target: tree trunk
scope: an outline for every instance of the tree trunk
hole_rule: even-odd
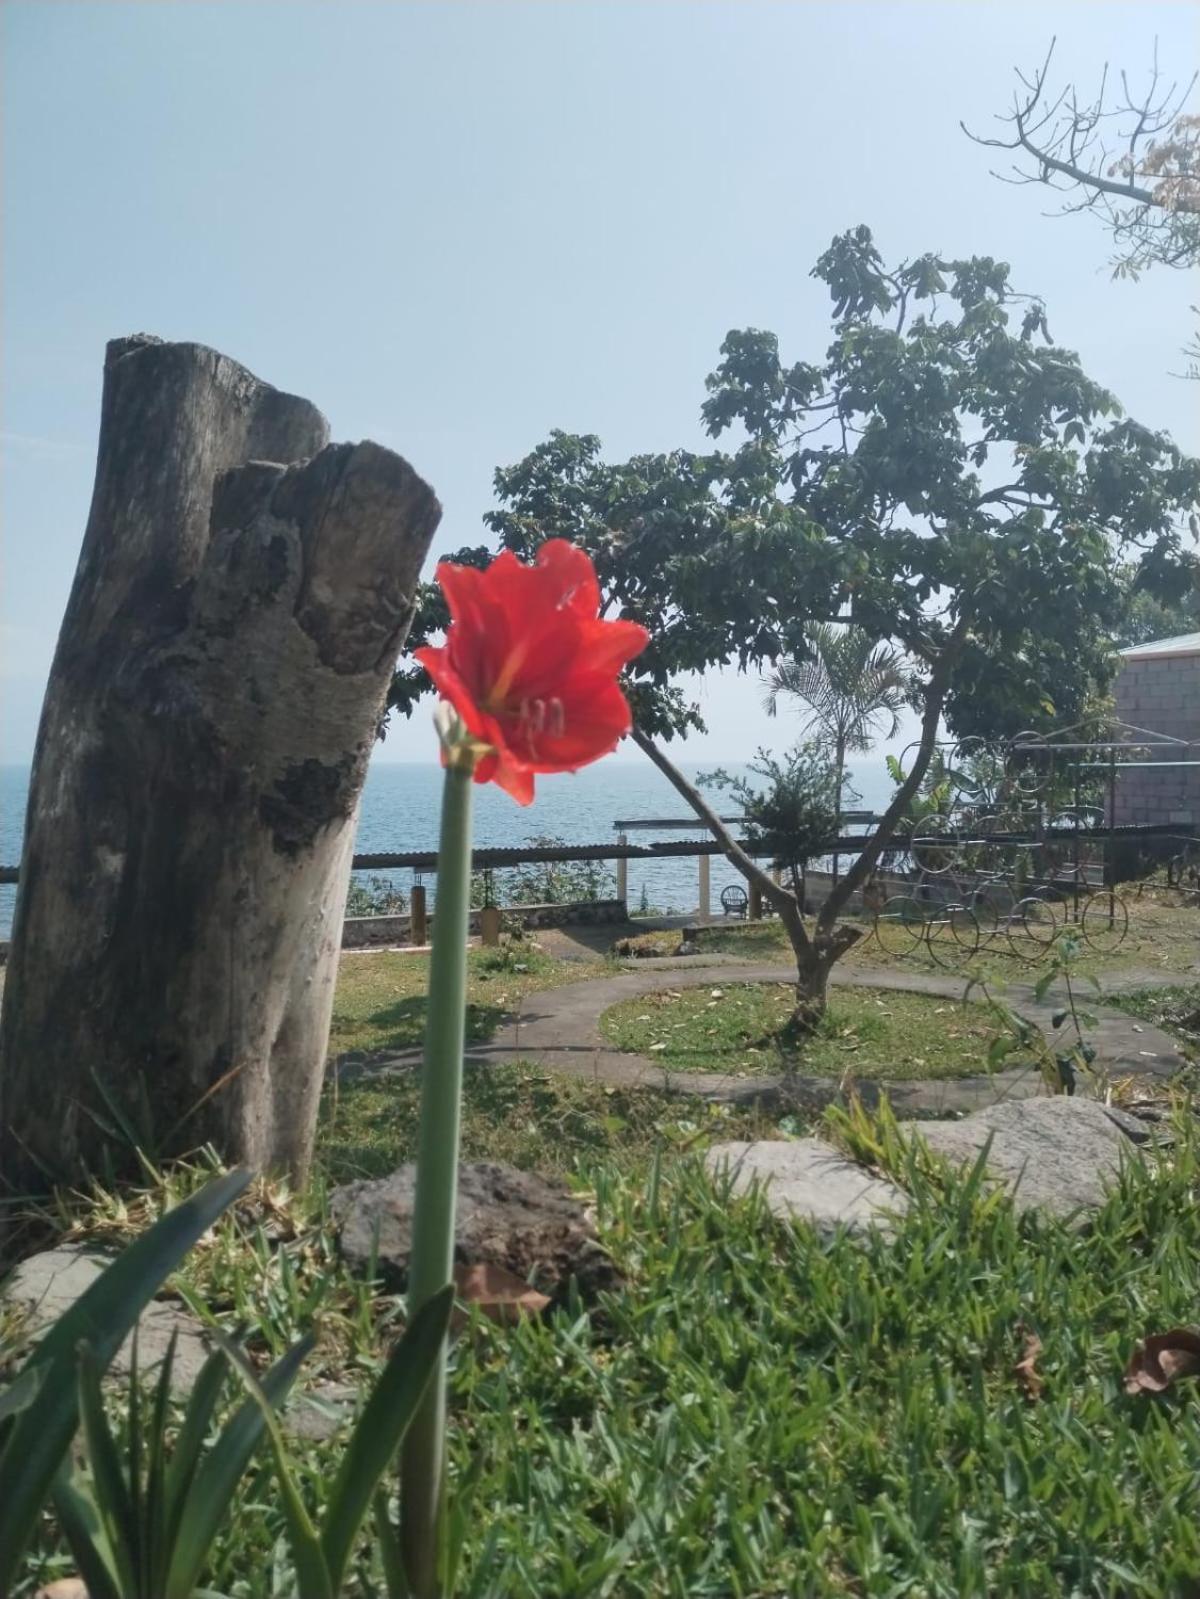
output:
[[[28,1187],[130,1162],[135,1140],[160,1157],[212,1143],[225,1160],[304,1173],[309,1162],[323,1071],[358,801],[395,661],[408,629],[417,577],[441,512],[433,492],[401,458],[373,444],[329,445],[327,422],[308,401],[276,391],[215,350],[136,336],[108,346],[93,504],[46,694],[36,749],[0,1039],[0,1169],[8,1186]]]
[[[797,999],[790,1026],[794,1035],[800,1039],[812,1033],[819,1024],[826,1010],[828,981],[833,968],[849,949],[864,935],[865,929],[848,924],[842,924],[829,931],[806,930],[798,918],[784,918],[796,963],[797,975],[796,989]]]
[[[835,960],[811,941],[804,948],[795,950],[797,968],[796,1001],[789,1029],[797,1038],[809,1037],[815,1030],[826,1012],[828,980]]]

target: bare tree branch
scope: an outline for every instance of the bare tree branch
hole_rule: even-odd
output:
[[[1163,86],[1156,50],[1145,92],[1134,92],[1125,71],[1120,74],[1120,95],[1111,101],[1107,66],[1095,97],[1083,101],[1072,85],[1050,99],[1046,86],[1055,44],[1054,40],[1041,67],[1031,75],[1016,71],[1021,88],[1015,93],[1011,110],[998,118],[1011,130],[1005,136],[987,137],[959,124],[974,142],[1032,158],[1033,170],[1016,163],[1011,178],[995,172],[1002,182],[1043,184],[1059,193],[1079,195],[1061,214],[1082,210],[1098,210],[1122,254],[1115,261],[1116,271],[1133,275],[1151,265],[1188,266],[1200,259],[1200,121],[1184,112],[1197,75],[1181,89],[1175,81]],[[1112,144],[1104,137],[1111,128]]]

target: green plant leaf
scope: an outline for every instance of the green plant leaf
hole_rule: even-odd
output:
[[[379,1378],[348,1443],[330,1501],[321,1537],[324,1560],[335,1590],[340,1587],[356,1535],[367,1514],[378,1483],[396,1453],[427,1386],[446,1335],[454,1299],[454,1287],[449,1284],[422,1306],[410,1323]]]
[[[268,1397],[244,1354],[218,1331],[216,1338],[259,1409],[272,1449],[296,1580],[297,1599],[336,1599],[336,1589],[325,1562],[320,1539],[300,1496],[290,1464],[286,1442]]]
[[[82,1429],[91,1479],[93,1500],[114,1558],[114,1567],[123,1593],[133,1593],[138,1589],[139,1547],[140,1531],[130,1490],[104,1406],[101,1384],[101,1371],[89,1346],[82,1343],[78,1352],[78,1374],[77,1381]],[[136,1383],[136,1369],[130,1381]]]
[[[173,1331],[157,1382],[147,1444],[143,1529],[143,1562],[144,1582],[152,1593],[161,1593],[165,1582],[167,1552],[166,1443],[171,1381],[179,1335]]]
[[[200,1462],[184,1460],[177,1481],[169,1481],[168,1492],[174,1499],[171,1515],[173,1531],[163,1599],[190,1599],[233,1494],[266,1427],[258,1395],[251,1395],[227,1422],[214,1446]],[[190,1406],[176,1448],[177,1457],[183,1444],[194,1457],[203,1445],[207,1420],[211,1414],[220,1382],[220,1369],[214,1386],[212,1363],[228,1361],[228,1340],[217,1334],[221,1348],[204,1367],[193,1398],[195,1417]],[[308,1334],[277,1360],[256,1386],[270,1408],[281,1404],[316,1339]]]
[[[380,1556],[388,1599],[411,1599],[411,1592],[406,1577],[401,1546],[397,1531],[392,1522],[386,1494],[380,1488],[373,1497],[373,1528],[375,1540]]]
[[[169,1212],[124,1251],[45,1335],[23,1369],[44,1369],[45,1378],[35,1399],[16,1418],[0,1455],[0,1594],[11,1591],[17,1566],[74,1432],[78,1415],[78,1391],[74,1376],[76,1346],[83,1340],[91,1346],[98,1367],[104,1371],[155,1291],[197,1240],[250,1183],[252,1173],[241,1169],[219,1178]]]
[[[188,1402],[167,1470],[164,1488],[164,1534],[166,1547],[174,1553],[180,1522],[190,1489],[200,1463],[211,1420],[228,1368],[224,1355],[217,1349],[210,1355],[201,1369]]]
[[[109,1538],[96,1507],[65,1472],[60,1472],[53,1484],[52,1495],[56,1516],[88,1591],[88,1599],[124,1599]]]
[[[1051,1027],[1056,1030],[1062,1027],[1070,1013],[1068,1009],[1062,1009],[1054,1013],[1051,1020]]]

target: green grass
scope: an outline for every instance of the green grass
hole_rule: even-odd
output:
[[[340,963],[330,1038],[330,1055],[416,1048],[423,1043],[429,970],[429,955],[387,951],[344,955]],[[487,1040],[519,1006],[524,997],[539,990],[610,972],[612,968],[599,958],[592,962],[554,958],[527,942],[515,942],[492,949],[473,949],[468,956],[467,1040],[472,1043]]]
[[[611,1007],[600,1019],[600,1031],[618,1048],[643,1055],[674,1071],[714,1071],[746,1075],[794,1071],[813,1076],[901,1079],[950,1077],[981,1072],[994,1027],[983,1007],[912,994],[841,987],[830,990],[829,1006],[816,1034],[797,1047],[789,1035],[788,1024],[796,999],[791,983],[742,984],[716,981],[710,986],[644,995]]]
[[[1097,950],[1084,942],[1074,968],[1080,975],[1118,975],[1131,969],[1184,976],[1200,971],[1200,909],[1160,904],[1148,896],[1137,899],[1131,891],[1124,899],[1129,912],[1129,930],[1122,944],[1115,950]],[[1026,938],[1012,945],[1002,932],[981,945],[973,954],[944,937],[935,940],[935,955],[927,943],[911,943],[902,954],[883,947],[865,922],[866,934],[844,959],[845,967],[858,965],[954,974],[975,971],[1016,981],[1036,982],[1042,948]],[[791,952],[782,924],[774,918],[763,922],[718,924],[699,930],[701,951],[729,954],[748,959],[791,961]],[[672,955],[680,942],[678,931],[646,933],[634,941],[645,953]]]
[[[642,1174],[583,1159],[601,1233],[627,1281],[594,1318],[579,1306],[508,1329],[479,1324],[456,1345],[452,1377],[451,1492],[472,1475],[461,1598],[760,1599],[1045,1599],[1051,1595],[1154,1599],[1195,1594],[1200,1571],[1200,1385],[1191,1380],[1158,1397],[1124,1395],[1120,1372],[1140,1336],[1193,1320],[1200,1301],[1200,1180],[1195,1127],[1180,1120],[1174,1156],[1156,1174],[1132,1167],[1104,1209],[1083,1229],[1015,1217],[1008,1202],[963,1178],[909,1176],[915,1202],[892,1240],[828,1238],[775,1221],[756,1196],[734,1201],[687,1157]],[[351,1280],[334,1258],[319,1185],[307,1196],[257,1188],[188,1262],[189,1291],[206,1293],[225,1326],[255,1306],[260,1340],[284,1339],[305,1318],[321,1330],[318,1365],[367,1377],[396,1331],[399,1301]],[[205,1580],[239,1599],[282,1599],[272,1557],[283,1526],[278,1496],[264,1474],[252,1475]],[[154,1184],[142,1198],[96,1203],[76,1218],[81,1235],[146,1221],[166,1197]],[[295,1445],[304,1491],[315,1507],[326,1497],[338,1456],[337,1443]],[[1028,1331],[1041,1339],[1042,1398],[1031,1402],[1013,1373]],[[14,1599],[72,1568],[48,1523],[38,1564]],[[365,1550],[344,1593],[353,1599],[380,1592],[379,1571]]]
[[[708,1137],[749,1138],[780,1135],[774,1123],[750,1109],[699,1102],[645,1088],[631,1089],[563,1077],[525,1062],[466,1068],[464,1083],[462,1138],[463,1159],[496,1159],[570,1180],[599,1158],[623,1167],[644,1169],[656,1153],[691,1146]],[[318,1137],[318,1157],[325,1172],[335,1181],[380,1175],[415,1157],[420,1078],[415,1071],[396,1077],[356,1079],[327,1090]]]

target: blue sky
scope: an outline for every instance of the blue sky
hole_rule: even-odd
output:
[[[271,382],[314,399],[341,438],[373,437],[403,452],[436,487],[446,511],[436,550],[479,539],[495,466],[517,460],[555,427],[599,433],[611,455],[698,443],[703,380],[729,327],[773,327],[789,359],[818,358],[828,342],[828,304],[807,272],[834,233],[867,221],[888,259],[929,249],[1009,259],[1018,285],[1046,297],[1051,331],[1142,420],[1197,448],[1197,389],[1169,376],[1191,327],[1196,285],[1163,270],[1134,285],[1111,281],[1105,234],[1087,218],[1048,219],[1049,195],[994,182],[986,153],[959,133],[959,117],[981,127],[1010,97],[1013,65],[1033,66],[1057,32],[1059,74],[1091,86],[1106,58],[1142,74],[1157,34],[1161,59],[1186,75],[1199,56],[1187,4],[804,3],[510,4],[50,4],[8,0],[3,7],[0,432],[3,436],[0,760],[26,760],[89,503],[104,342],[137,330],[214,344]],[[760,714],[758,682],[723,673],[701,687],[710,735],[688,741],[687,756],[735,760],[786,732]],[[385,760],[431,758],[433,735],[422,716],[387,740]]]

